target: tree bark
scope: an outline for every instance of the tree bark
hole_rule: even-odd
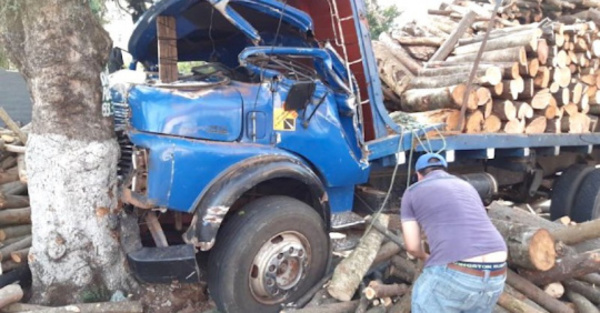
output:
[[[515,223],[511,223],[499,220],[492,220],[493,224],[504,237],[508,247],[509,253],[509,263],[525,268],[544,271],[552,268],[555,264],[556,257],[555,250],[554,241],[550,234],[547,230],[539,228],[533,228],[526,225]]]
[[[581,276],[600,271],[600,250],[594,250],[579,254],[569,255],[557,260],[555,266],[550,270],[543,272],[524,271],[520,273],[523,277],[538,285],[548,284],[554,282]]]
[[[542,313],[541,311],[537,310],[518,299],[512,296],[505,292],[503,292],[500,296],[498,300],[498,304],[507,310],[512,313]]]
[[[143,308],[141,303],[137,301],[122,301],[120,302],[111,302],[89,303],[68,305],[61,307],[53,307],[45,306],[40,308],[39,312],[50,313],[64,313],[75,312],[98,313],[143,313]],[[30,310],[33,312],[37,312],[37,310]]]
[[[383,235],[375,229],[371,229],[360,241],[358,245],[349,256],[340,262],[336,267],[331,281],[327,289],[331,296],[341,301],[349,301],[352,297],[376,256],[382,241]],[[386,215],[379,215],[378,222],[385,227],[387,227],[389,219]]]
[[[399,96],[405,91],[411,78],[414,76],[407,67],[399,61],[386,45],[378,42],[373,42],[373,49],[376,59],[381,79],[385,84],[389,86],[394,93]]]
[[[117,162],[119,151],[112,126],[112,119],[102,116],[102,87],[100,75],[108,58],[111,44],[110,38],[90,9],[87,2],[64,0],[43,1],[23,0],[12,10],[1,10],[4,15],[0,24],[0,40],[10,58],[27,81],[33,102],[32,127],[27,144],[26,161],[29,173],[28,182],[32,214],[33,244],[30,253],[30,263],[33,279],[33,302],[60,304],[79,302],[89,286],[111,292],[118,290],[131,291],[135,288],[128,279],[125,256],[119,244],[119,229],[117,203]]]
[[[369,283],[368,287],[364,289],[363,293],[364,293],[367,299],[371,300],[375,298],[380,298],[401,296],[405,294],[408,290],[407,285],[403,284],[385,284],[375,281]]]
[[[538,40],[541,35],[541,29],[536,28],[513,34],[502,37],[495,38],[488,41],[484,47],[484,51],[500,50],[513,47],[525,47],[529,51],[537,51],[538,44]],[[455,55],[462,54],[473,53],[479,51],[481,44],[480,42],[456,47],[453,52]]]
[[[485,52],[482,55],[481,60],[487,62],[518,62],[519,64],[526,65],[527,61],[526,52],[524,47],[515,47],[511,48],[507,48],[500,50],[496,50]],[[447,58],[450,61],[458,61],[462,62],[467,61],[474,61],[476,57],[477,53],[471,53],[467,54],[463,54]]]
[[[466,88],[463,84],[455,86],[430,89],[412,89],[405,91],[402,95],[402,107],[404,111],[411,112],[420,112],[447,108],[460,109]],[[474,90],[469,96],[467,104],[467,108],[474,111],[478,107],[476,94]]]
[[[391,262],[394,270],[392,271],[391,275],[399,278],[408,283],[412,283],[417,273],[417,267],[414,263],[399,256],[395,256],[391,258]]]
[[[30,203],[29,198],[28,196],[6,195],[0,195],[0,210],[5,209],[9,209],[27,207]]]
[[[567,288],[568,289],[578,293],[586,297],[587,299],[596,304],[600,304],[600,289],[594,286],[587,283],[576,280],[565,280],[564,283]]]
[[[17,224],[31,224],[31,208],[22,208],[20,209],[16,209],[0,210],[0,226],[12,225]]]
[[[23,291],[20,286],[16,284],[12,284],[7,286],[0,289],[0,309],[4,308],[5,307],[10,304],[15,303],[21,300],[23,296]]]
[[[578,313],[599,313],[600,311],[587,299],[583,296],[575,292],[571,291],[567,291],[566,294],[568,299],[572,301],[575,305]]]
[[[506,100],[497,100],[493,102],[492,113],[499,117],[501,120],[505,121],[509,121],[515,119],[517,116],[517,110],[514,105],[512,101]]]
[[[450,35],[444,43],[440,47],[430,59],[429,62],[445,60],[452,51],[464,33],[471,25],[476,19],[477,15],[471,11],[464,15],[457,27],[455,27]]]
[[[511,270],[509,270],[507,276],[507,283],[533,301],[546,309],[551,312],[562,313],[573,313],[573,310],[560,301],[552,297],[536,286],[530,282],[520,276]]]
[[[403,47],[399,45],[386,33],[382,33],[379,37],[379,40],[390,49],[395,56],[413,75],[417,75],[417,74],[422,67],[418,62],[411,58]]]
[[[567,227],[551,231],[552,236],[557,240],[559,240],[568,245],[576,244],[590,239],[599,238],[600,236],[600,220],[594,220]]]

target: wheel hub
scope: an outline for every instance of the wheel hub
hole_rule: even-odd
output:
[[[263,245],[257,254],[254,259],[250,276],[250,288],[255,298],[259,301],[265,303],[276,303],[286,299],[290,291],[295,291],[300,281],[304,278],[309,265],[310,255],[310,247],[306,238],[301,234],[294,232],[285,232],[277,235]]]

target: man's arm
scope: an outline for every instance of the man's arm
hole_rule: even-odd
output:
[[[425,260],[429,255],[423,251],[421,244],[421,236],[420,227],[417,221],[407,221],[402,223],[402,230],[407,252],[416,257]]]

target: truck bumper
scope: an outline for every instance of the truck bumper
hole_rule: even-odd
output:
[[[199,282],[200,274],[196,258],[196,250],[193,245],[175,245],[166,247],[144,247],[141,249],[127,254],[130,268],[138,280],[149,283],[170,283],[174,281],[178,281],[182,283],[195,283]]]

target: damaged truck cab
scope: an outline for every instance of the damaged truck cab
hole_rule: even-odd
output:
[[[359,14],[365,8],[349,1],[339,10],[336,1],[291,1],[284,3],[272,0],[163,0],[154,5],[139,21],[130,41],[129,53],[148,70],[163,70],[169,66],[165,48],[174,49],[177,61],[199,61],[190,74],[180,75],[172,82],[164,82],[152,74],[136,79],[122,73],[115,74],[111,82],[115,125],[122,150],[119,166],[123,201],[133,206],[147,224],[154,243],[128,253],[131,268],[139,279],[152,282],[198,281],[200,275],[195,256],[196,250],[209,251],[208,280],[210,293],[223,312],[277,312],[280,304],[293,302],[324,276],[331,256],[328,233],[332,214],[352,210],[355,186],[367,182],[370,169],[364,138],[362,105],[368,105],[368,98],[361,99],[361,89],[348,60],[349,44],[354,45],[354,53],[361,51],[356,38],[350,43],[344,43],[343,30],[356,30],[354,23],[364,23]],[[321,38],[309,10],[320,10],[326,20],[319,20],[319,25],[329,25]],[[162,37],[165,20],[175,29],[173,38]],[[175,240],[170,235],[169,216],[174,218]],[[340,12],[348,14],[348,25],[343,27]],[[354,64],[362,67],[362,56]],[[161,222],[155,212],[169,212],[160,216]]]

